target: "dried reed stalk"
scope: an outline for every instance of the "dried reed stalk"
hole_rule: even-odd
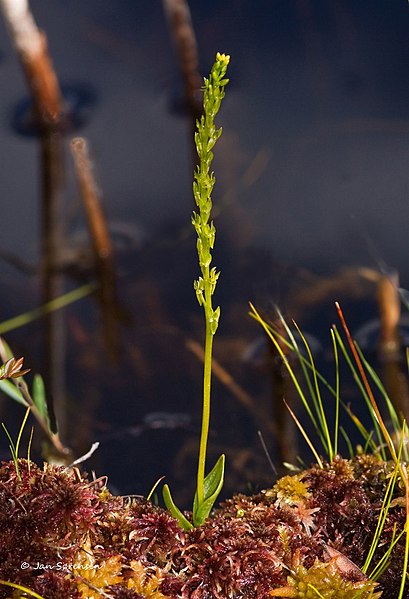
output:
[[[63,102],[57,78],[48,52],[46,36],[37,26],[31,13],[27,0],[0,0],[0,7],[13,42],[22,64],[33,99],[39,125],[45,127],[55,127],[59,122],[63,113]]]
[[[183,75],[185,86],[185,96],[187,104],[194,118],[194,125],[196,119],[201,113],[201,102],[198,96],[198,91],[201,89],[203,81],[199,71],[199,65],[197,45],[196,39],[192,23],[190,10],[187,0],[163,0],[163,5],[168,21],[174,45],[178,55],[180,69]]]
[[[35,122],[40,138],[40,165],[42,192],[41,220],[41,251],[42,301],[46,303],[62,294],[64,290],[62,277],[58,273],[60,248],[63,241],[62,200],[64,185],[64,153],[62,131],[64,110],[63,101],[57,77],[48,52],[46,35],[37,27],[27,0],[0,0],[0,6],[13,43],[21,63],[32,99]],[[57,312],[47,315],[44,332],[47,368],[46,386],[50,397],[54,399],[60,432],[64,434],[65,424],[65,366],[65,326],[62,313]],[[50,403],[49,410],[54,409]]]
[[[95,180],[87,142],[84,138],[78,137],[72,140],[70,145],[75,167],[83,204],[85,209],[89,231],[92,242],[97,273],[100,285],[100,296],[106,340],[113,355],[117,355],[118,343],[118,333],[117,329],[118,307],[116,288],[116,278],[113,247],[101,201],[99,195],[98,187]]]

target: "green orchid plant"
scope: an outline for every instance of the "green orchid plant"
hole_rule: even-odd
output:
[[[212,299],[219,275],[215,267],[211,267],[212,257],[211,253],[215,240],[215,228],[211,218],[212,201],[211,196],[215,182],[215,175],[210,169],[213,158],[213,148],[222,133],[222,128],[216,128],[214,120],[219,110],[225,94],[225,87],[228,81],[225,77],[230,58],[228,55],[217,53],[209,78],[204,80],[204,112],[197,124],[197,130],[195,134],[195,144],[199,160],[194,176],[193,192],[198,211],[193,212],[192,223],[197,235],[197,250],[201,274],[193,284],[199,304],[204,309],[205,321],[205,337],[203,383],[203,402],[201,431],[197,475],[197,485],[193,505],[193,525],[174,504],[168,484],[163,487],[163,497],[167,508],[178,521],[182,528],[187,529],[203,524],[210,512],[222,488],[224,479],[225,456],[221,455],[212,470],[206,475],[206,457],[210,418],[212,357],[213,339],[218,327],[220,308],[213,308]]]

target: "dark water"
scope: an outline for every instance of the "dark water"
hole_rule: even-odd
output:
[[[220,210],[214,264],[222,271],[216,301],[222,305],[222,319],[215,347],[216,357],[251,401],[251,406],[215,378],[210,461],[226,450],[228,458],[227,490],[266,483],[272,477],[256,433],[266,421],[275,422],[270,366],[266,364],[261,330],[247,317],[249,299],[268,309],[276,302],[316,340],[323,367],[328,368],[329,327],[335,319],[334,300],[341,301],[353,331],[377,316],[374,284],[355,273],[360,265],[377,270],[381,260],[399,271],[403,288],[409,286],[407,259],[409,92],[407,70],[409,55],[409,6],[404,0],[273,0],[190,1],[198,43],[202,73],[207,74],[217,50],[231,54],[230,83],[219,120],[225,130],[214,159],[217,184],[213,200]],[[78,132],[89,139],[106,212],[116,234],[119,300],[121,307],[119,358],[114,359],[105,346],[98,303],[89,298],[65,310],[65,336],[61,339],[67,399],[65,439],[77,455],[85,452],[95,439],[102,443],[89,466],[108,474],[112,485],[122,493],[145,493],[162,474],[180,489],[180,501],[188,500],[200,424],[201,365],[188,343],[202,341],[202,317],[191,286],[197,274],[194,237],[190,230],[191,194],[191,149],[188,122],[180,111],[181,79],[160,1],[37,2],[31,4],[39,24],[47,32],[51,54],[62,85],[78,92]],[[0,145],[2,206],[1,250],[35,266],[39,256],[39,201],[38,140],[21,134],[15,120],[27,100],[25,85],[6,32],[2,30],[0,76],[2,116]],[[1,268],[1,320],[39,305],[40,295],[38,276],[21,273],[4,259]],[[45,371],[42,326],[40,321],[7,335],[7,340],[35,371]],[[71,250],[84,242],[85,223],[67,149],[66,227]],[[21,414],[10,399],[3,400],[1,418],[16,427]],[[66,290],[94,277],[87,267],[76,269],[65,280]],[[262,431],[273,454],[277,450],[271,427]],[[91,94],[92,102],[81,102],[81,89]],[[341,268],[350,268],[351,277],[340,274]]]

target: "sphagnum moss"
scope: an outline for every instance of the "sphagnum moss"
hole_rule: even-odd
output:
[[[17,478],[13,462],[3,463],[0,468],[0,579],[28,588],[45,599],[95,599],[102,597],[133,599],[230,599],[266,599],[270,597],[292,597],[296,599],[396,599],[399,592],[404,541],[399,535],[405,524],[405,508],[401,505],[404,492],[398,485],[394,485],[391,505],[373,559],[374,564],[381,562],[390,544],[396,542],[378,582],[361,571],[376,528],[385,491],[395,468],[393,463],[360,456],[352,460],[337,460],[278,481],[269,489],[252,496],[238,495],[226,500],[202,526],[184,531],[168,512],[142,499],[113,497],[106,488],[100,489],[84,475],[61,467],[46,465],[41,469],[32,464],[29,475],[27,461],[19,459],[21,482]],[[0,599],[10,598],[10,590],[0,585]],[[26,596],[16,589],[14,598]]]

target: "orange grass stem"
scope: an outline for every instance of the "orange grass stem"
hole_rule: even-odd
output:
[[[362,363],[346,322],[341,307],[337,301],[335,305],[349,345],[366,391],[377,419],[379,425],[381,429],[388,447],[395,462],[399,461],[396,452],[396,451],[377,404],[367,377]]]
[[[405,501],[406,513],[405,528],[406,538],[402,580],[398,597],[397,599],[402,599],[407,575],[407,570],[409,559],[409,484],[407,470],[402,464],[396,453],[396,451],[381,414],[373,394],[361,360],[358,353],[354,342],[352,338],[347,325],[341,308],[338,302],[336,302],[336,308],[347,338],[352,353],[356,363],[365,388],[378,422],[390,451],[393,459],[399,470],[403,482],[405,486]],[[406,424],[404,420],[403,427],[405,431]]]

